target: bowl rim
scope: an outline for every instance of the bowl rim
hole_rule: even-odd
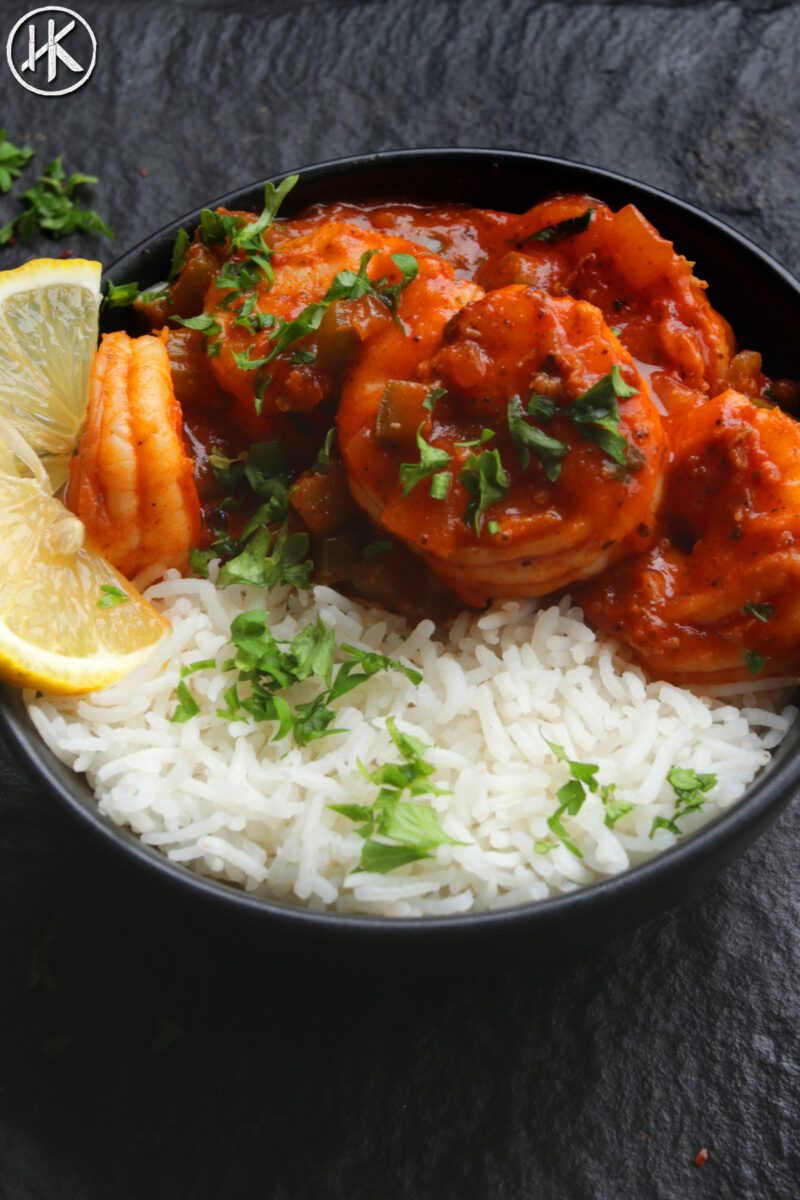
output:
[[[506,907],[440,916],[404,917],[346,913],[328,909],[315,909],[257,894],[200,874],[143,843],[129,828],[115,825],[97,806],[81,801],[78,791],[92,792],[87,780],[59,761],[32,724],[19,689],[0,685],[0,725],[13,752],[93,833],[184,895],[188,892],[240,913],[268,920],[288,931],[344,932],[352,936],[374,938],[376,932],[394,941],[439,942],[525,930],[566,927],[585,917],[601,918],[652,889],[669,891],[677,875],[697,869],[717,858],[724,864],[773,821],[793,797],[800,780],[790,757],[771,763],[738,800],[699,829],[647,860],[609,877],[546,898]],[[348,156],[311,164],[297,170],[304,182],[330,178],[387,164],[416,166],[435,159],[474,166],[502,159],[590,176],[629,189],[634,197],[652,197],[683,213],[694,222],[731,242],[788,286],[800,302],[800,281],[760,246],[721,219],[662,189],[605,168],[573,160],[515,150],[462,147],[422,147]],[[118,256],[103,272],[105,280],[118,272],[182,226],[196,224],[202,208],[229,206],[267,182],[262,178],[223,194],[167,223]],[[287,169],[266,178],[276,181],[296,172]],[[686,888],[685,897],[697,888],[697,883]]]

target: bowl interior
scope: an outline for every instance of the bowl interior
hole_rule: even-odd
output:
[[[663,910],[706,882],[769,824],[794,793],[800,729],[796,721],[772,761],[735,807],[657,858],[618,876],[573,893],[516,909],[452,917],[407,920],[317,913],[250,896],[176,866],[100,815],[89,786],[53,756],[31,726],[19,693],[7,688],[0,691],[0,715],[12,743],[42,780],[98,833],[134,858],[152,866],[165,882],[213,902],[261,918],[269,916],[284,932],[326,936],[334,926],[361,938],[458,944],[469,938],[500,938],[524,928],[543,946],[571,937],[576,947],[592,945]],[[596,168],[513,152],[454,150],[429,150],[391,153],[324,164],[306,169],[284,209],[289,216],[316,202],[339,200],[382,200],[443,201],[519,212],[556,191],[583,191],[617,208],[632,201],[696,265],[697,274],[708,281],[712,303],[732,322],[741,346],[762,351],[768,373],[778,376],[799,374],[792,360],[793,335],[800,322],[800,284],[772,258],[718,220],[660,191]],[[106,273],[116,284],[136,280],[142,288],[166,277],[176,230],[182,226],[191,232],[200,216],[198,210],[170,223],[117,260]],[[261,209],[262,182],[210,201],[207,207]],[[103,313],[102,330],[126,327],[131,314],[118,308]]]

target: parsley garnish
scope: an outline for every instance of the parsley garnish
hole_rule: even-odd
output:
[[[126,592],[114,585],[103,584],[100,588],[102,594],[97,601],[97,607],[103,610],[107,610],[129,602],[130,598]]]
[[[186,230],[181,227],[178,232],[173,248],[170,269],[167,278],[169,283],[175,280],[184,264],[190,240],[189,236]]]
[[[385,873],[413,862],[431,858],[431,851],[442,844],[463,845],[445,833],[433,808],[428,805],[402,800],[406,792],[413,796],[445,794],[429,780],[435,769],[425,760],[425,753],[429,748],[421,740],[399,731],[393,718],[389,717],[386,723],[387,730],[402,756],[404,762],[387,764],[370,773],[359,761],[358,766],[363,776],[380,790],[372,805],[351,804],[331,805],[331,809],[358,824],[357,832],[364,842],[357,871]],[[376,835],[385,841],[376,841]]]
[[[558,761],[568,765],[572,778],[557,791],[559,806],[555,813],[548,819],[548,827],[573,855],[579,858],[584,856],[570,839],[561,819],[565,815],[574,816],[578,814],[586,798],[586,790],[599,796],[604,808],[604,824],[609,828],[613,828],[617,822],[633,808],[632,804],[614,800],[615,785],[600,785],[596,778],[599,768],[596,764],[570,760],[563,747],[544,738]],[[538,853],[545,853],[552,847],[552,843],[537,843],[535,847]],[[539,844],[547,848],[539,849]]]
[[[95,210],[82,207],[75,197],[78,189],[97,182],[97,177],[75,172],[66,179],[60,155],[48,166],[35,185],[23,193],[21,200],[26,206],[21,214],[0,229],[0,244],[5,244],[15,237],[23,241],[30,240],[39,229],[55,237],[81,232],[113,238],[113,232]]]
[[[206,354],[210,357],[215,357],[220,353],[222,328],[212,313],[205,312],[195,317],[186,319],[176,316],[172,318],[176,323],[186,328],[200,331],[206,339]]]
[[[547,226],[524,239],[525,241],[534,240],[541,241],[548,244],[555,244],[566,238],[584,231],[588,228],[594,214],[594,208],[590,207],[581,215],[565,219],[553,225]]]
[[[548,422],[555,416],[558,408],[556,401],[551,397],[535,393],[530,396],[527,408],[527,414],[537,420],[543,422]]]
[[[569,446],[548,435],[525,421],[522,403],[519,396],[515,395],[509,400],[507,412],[509,432],[517,450],[521,467],[527,470],[532,452],[541,464],[547,479],[552,482],[559,477],[561,470],[561,461],[568,452]]]
[[[333,426],[327,433],[324,440],[323,445],[319,451],[311,470],[320,474],[327,475],[330,467],[331,457],[332,450],[336,439],[336,430]]]
[[[30,146],[17,147],[7,139],[6,129],[2,128],[0,132],[0,192],[6,193],[10,190],[13,180],[18,178],[24,168],[35,152]]]
[[[251,359],[250,354],[253,345],[248,345],[243,353],[232,352],[232,356],[238,369],[246,371],[257,370],[266,365],[268,359],[264,357],[257,359]]]
[[[430,486],[430,495],[432,498],[440,501],[446,499],[449,492],[452,481],[452,475],[446,471],[438,472],[432,476]]]
[[[299,588],[307,588],[309,576],[313,563],[305,558],[310,543],[307,533],[288,533],[288,526],[285,522],[274,537],[263,523],[249,532],[250,536],[240,553],[223,564],[217,578],[217,586],[222,587],[237,585],[274,587],[284,584]],[[248,528],[242,535],[243,541]]]
[[[401,292],[416,276],[418,269],[417,260],[410,255],[398,253],[391,256],[391,260],[401,273],[401,281],[396,284],[389,284],[386,276],[373,283],[367,276],[367,265],[378,254],[379,250],[368,250],[361,256],[358,273],[348,269],[337,273],[326,293],[320,301],[309,304],[290,322],[279,317],[275,330],[270,336],[274,344],[267,361],[271,362],[280,354],[318,329],[326,312],[332,303],[339,300],[357,300],[368,294],[377,298],[389,308],[395,318]]]
[[[401,463],[399,470],[399,476],[402,487],[402,495],[407,497],[415,487],[425,479],[439,472],[452,461],[452,456],[444,450],[432,446],[422,437],[423,421],[417,430],[416,439],[420,455],[419,463]]]
[[[459,480],[471,495],[465,514],[465,522],[473,526],[476,535],[480,534],[482,516],[490,506],[504,496],[510,484],[509,477],[501,462],[499,453],[496,449],[477,455],[471,453],[459,476]]]
[[[447,389],[441,388],[435,388],[429,391],[422,402],[422,407],[432,413],[436,404],[442,398],[447,395]]]
[[[627,465],[629,447],[625,437],[620,431],[621,419],[617,399],[630,397],[636,394],[637,389],[626,384],[622,378],[619,365],[613,365],[611,370],[584,393],[564,412],[578,426],[583,437],[597,444],[612,461],[621,466]]]
[[[753,675],[759,674],[763,670],[769,660],[754,650],[744,650],[744,656],[745,662],[749,673]]]
[[[768,622],[774,613],[774,606],[769,603],[759,603],[747,602],[742,609],[743,613],[752,615],[756,619],[761,622]]]
[[[673,766],[667,774],[667,779],[676,795],[673,818],[655,817],[648,836],[652,839],[657,829],[663,828],[678,836],[683,832],[676,822],[684,816],[701,808],[708,798],[707,794],[717,783],[717,777],[712,774],[700,774],[691,769]]]
[[[200,707],[191,692],[188,685],[182,680],[177,686],[176,692],[178,699],[178,704],[170,719],[172,723],[184,723],[197,715],[200,711]]]
[[[336,646],[333,632],[320,618],[305,627],[289,642],[277,642],[267,625],[268,613],[253,609],[236,617],[231,626],[231,641],[235,654],[222,669],[238,672],[237,681],[223,692],[224,708],[216,710],[218,715],[231,720],[243,719],[248,716],[257,722],[270,721],[278,724],[272,740],[281,740],[291,732],[297,745],[304,746],[318,739],[344,730],[331,728],[336,714],[331,704],[382,670],[400,670],[416,687],[423,677],[418,672],[390,658],[346,644]],[[323,685],[322,690],[310,700],[292,705],[282,692],[296,684],[317,678]],[[182,713],[192,706],[187,703],[188,686],[182,683],[178,692]],[[337,653],[344,657],[334,675],[334,660]],[[177,719],[184,720],[195,714],[190,713]],[[193,669],[203,669],[202,662]]]

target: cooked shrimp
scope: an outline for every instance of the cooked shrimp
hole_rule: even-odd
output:
[[[673,458],[666,483],[659,538],[649,551],[586,588],[580,597],[591,623],[627,642],[651,675],[690,683],[746,679],[761,673],[783,674],[800,669],[800,425],[777,408],[763,408],[730,389],[672,425]]]
[[[220,387],[235,399],[237,423],[254,437],[263,436],[276,413],[307,413],[335,399],[342,372],[359,341],[393,320],[388,306],[368,294],[357,300],[340,300],[330,305],[317,329],[258,370],[241,364],[268,359],[274,349],[274,336],[281,323],[293,320],[309,305],[321,303],[336,276],[343,271],[357,272],[363,255],[369,251],[379,251],[368,267],[368,277],[373,281],[385,278],[394,283],[402,278],[390,255],[400,252],[437,262],[436,256],[406,240],[334,221],[279,243],[271,262],[273,281],[264,280],[250,320],[241,321],[240,306],[218,307],[231,292],[213,285],[206,298],[206,308],[220,325],[220,353],[210,360]],[[259,313],[270,323],[259,330]]]
[[[511,283],[527,283],[557,295],[565,292],[597,305],[635,359],[655,367],[650,383],[668,409],[675,384],[713,396],[726,386],[728,366],[735,347],[731,327],[711,306],[705,292],[706,285],[693,274],[692,265],[630,204],[616,212],[589,196],[560,196],[537,205],[518,219],[514,248],[501,258],[491,258],[478,277],[484,286],[495,287]],[[565,221],[577,221],[573,233],[547,233]]]
[[[117,569],[130,577],[154,562],[185,569],[190,548],[197,542],[200,529],[200,505],[193,477],[193,464],[183,447],[180,408],[174,394],[167,352],[162,340],[151,335],[133,339],[121,331],[104,335],[93,366],[87,422],[76,456],[72,462],[67,501],[70,508],[80,517],[92,539]]]
[[[427,343],[413,311],[400,310],[412,338],[391,330],[365,344],[347,377],[339,412],[340,442],[353,495],[373,519],[425,557],[431,569],[467,603],[483,604],[493,596],[535,596],[603,571],[610,563],[649,544],[666,445],[659,416],[629,355],[606,326],[597,307],[568,297],[554,298],[532,288],[511,285],[466,304],[443,329],[427,315]],[[606,421],[616,425],[615,463],[601,446],[609,441],[593,420],[603,420],[602,404],[591,414],[572,405],[601,379],[607,402]],[[418,425],[423,442],[434,449],[440,481],[431,487],[431,470],[413,485],[406,464],[419,463],[423,452],[416,435]],[[420,290],[407,299],[428,314],[432,299]],[[421,337],[430,359],[415,366],[415,338]],[[542,413],[535,426],[526,419],[533,392]],[[420,403],[428,390],[441,391],[432,413]],[[441,281],[432,281],[433,296],[442,298]],[[448,313],[440,298],[439,318]],[[431,355],[430,340],[440,342]]]

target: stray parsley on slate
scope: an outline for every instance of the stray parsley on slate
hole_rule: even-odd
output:
[[[700,774],[691,769],[673,766],[666,776],[676,796],[673,818],[656,817],[652,824],[649,836],[652,839],[657,829],[663,828],[668,830],[677,837],[683,832],[677,823],[681,817],[700,809],[708,798],[707,794],[717,783],[717,777],[712,774]]]
[[[562,822],[563,815],[576,816],[584,803],[588,792],[599,795],[604,809],[604,824],[612,830],[617,822],[634,807],[631,803],[622,802],[614,799],[616,784],[600,785],[596,778],[599,768],[596,764],[570,760],[563,747],[544,738],[546,743],[558,761],[568,765],[572,778],[557,791],[559,806],[556,811],[548,820],[548,826],[557,839],[575,856],[582,859],[582,853],[570,838]],[[544,854],[558,843],[541,840],[534,845],[535,853]]]
[[[98,182],[96,177],[80,173],[73,173],[67,179],[63,169],[61,156],[57,156],[47,167],[34,185],[22,194],[21,201],[25,206],[21,214],[0,229],[0,245],[7,243],[14,237],[22,241],[30,240],[39,229],[56,238],[78,232],[113,238],[113,232],[96,211],[82,206],[76,196],[78,189]]]
[[[30,146],[17,147],[7,139],[7,130],[3,127],[0,131],[0,192],[6,193],[10,190],[13,180],[18,178],[24,168],[35,152]]]
[[[389,716],[385,725],[404,762],[386,764],[371,772],[359,761],[358,766],[362,775],[380,791],[371,805],[352,804],[330,805],[331,809],[358,824],[357,832],[364,842],[357,871],[385,873],[416,861],[430,858],[432,850],[442,844],[463,845],[445,833],[433,808],[427,805],[401,799],[407,791],[411,797],[445,794],[429,780],[435,769],[425,760],[425,753],[430,747],[417,738],[399,731],[393,718]]]

